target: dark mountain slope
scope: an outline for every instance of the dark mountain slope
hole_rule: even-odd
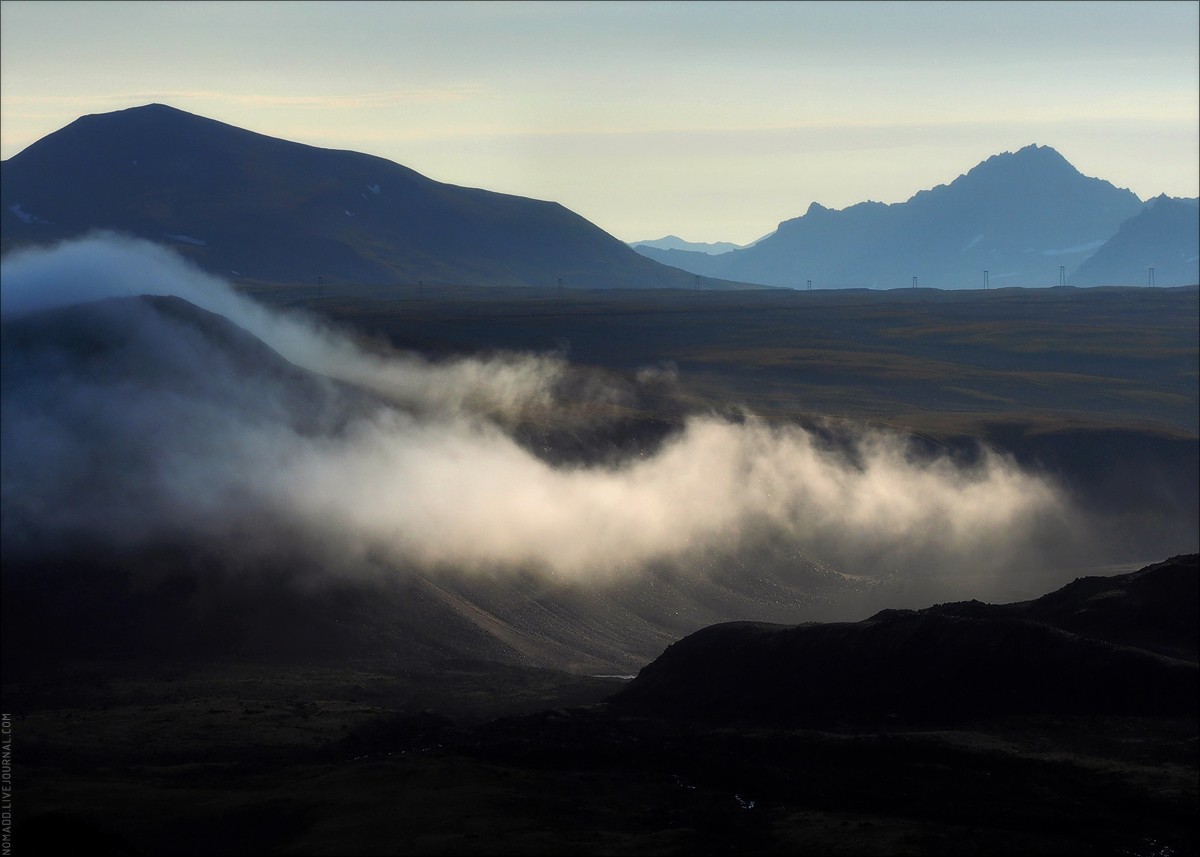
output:
[[[1200,283],[1200,210],[1196,200],[1178,199],[1161,196],[1150,201],[1141,213],[1122,224],[1118,232],[1071,275],[1071,283],[1083,286],[1122,284],[1146,284],[1149,278],[1149,268],[1154,268],[1154,285]]]
[[[886,610],[862,622],[789,626],[732,622],[707,628],[671,646],[614,699],[615,703],[681,713],[740,718],[787,718],[802,722],[844,718],[872,719],[887,715],[923,718],[1034,712],[1191,714],[1197,710],[1197,665],[1194,658],[1198,611],[1195,594],[1197,568],[1195,555],[1168,561],[1133,574],[1106,579],[1087,578],[1036,601],[1007,607],[968,602],[915,610]],[[1146,638],[1194,653],[1192,661],[1173,659],[1117,642]],[[1166,616],[1165,629],[1154,628]]]
[[[1052,147],[1029,146],[1016,152],[993,156],[949,184],[921,192],[901,204],[865,202],[838,211],[813,203],[803,216],[781,223],[775,233],[751,247],[714,257],[677,250],[641,249],[645,256],[704,275],[779,286],[804,287],[810,279],[816,288],[903,287],[917,277],[919,286],[947,289],[983,288],[983,271],[989,271],[990,286],[1051,286],[1057,284],[1060,266],[1071,272],[1143,207],[1136,195],[1098,179],[1083,176]],[[1163,278],[1159,285],[1176,284]]]
[[[26,243],[47,243],[98,229],[114,230],[173,245],[216,274],[270,282],[344,282],[554,286],[560,278],[570,287],[691,287],[692,277],[646,260],[618,240],[558,204],[439,183],[397,164],[361,153],[323,149],[265,136],[154,103],[113,113],[84,116],[2,163],[1,218],[5,250]]]
[[[269,484],[271,473],[258,459],[279,463],[338,443],[387,406],[365,391],[300,368],[225,318],[173,297],[133,297],[64,307],[4,321],[0,329],[0,442],[3,494],[3,619],[5,666],[34,669],[45,660],[88,655],[124,657],[152,651],[178,658],[396,655],[419,664],[454,657],[599,672],[629,672],[680,635],[736,614],[781,619],[806,599],[807,576],[793,567],[791,584],[763,575],[651,575],[614,585],[602,599],[591,586],[554,585],[541,575],[427,572],[384,557],[349,556],[351,540],[302,520]]]
[[[1108,577],[1085,577],[1031,602],[1009,605],[1014,614],[1077,634],[1117,645],[1134,646],[1190,661],[1200,660],[1200,571],[1196,554],[1173,558],[1130,574]]]
[[[14,474],[23,455],[25,417],[44,427],[47,419],[69,428],[87,446],[116,441],[88,463],[98,480],[120,473],[125,482],[145,477],[144,489],[149,490],[158,461],[140,461],[146,472],[119,470],[133,466],[147,440],[135,428],[183,432],[220,431],[241,419],[250,424],[274,424],[302,436],[336,433],[349,421],[368,413],[379,404],[363,391],[297,367],[237,325],[175,296],[145,296],[109,299],[39,312],[6,321],[0,327],[0,369],[5,407],[4,450],[12,465],[5,468],[6,477]]]

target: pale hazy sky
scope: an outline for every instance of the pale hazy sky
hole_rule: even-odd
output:
[[[1200,196],[1200,2],[832,2],[361,3],[283,2],[4,2],[0,3],[0,154],[5,158],[82,115],[159,102],[273,136],[383,156],[440,181],[559,201],[624,241],[676,234],[688,240],[750,242],[816,202],[837,209],[868,199],[894,203],[953,179],[990,155],[1035,143],[1054,147],[1085,174],[1103,178],[1145,197]]]

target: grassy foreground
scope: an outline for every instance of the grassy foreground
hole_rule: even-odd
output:
[[[988,722],[793,729],[642,718],[598,705],[622,680],[456,663],[434,673],[406,674],[384,663],[134,665],[88,664],[5,690],[5,708],[13,715],[16,853],[163,854],[1083,854],[1197,854],[1197,723],[1172,718],[1024,718]]]

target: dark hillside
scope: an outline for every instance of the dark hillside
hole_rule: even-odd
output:
[[[1172,558],[1130,574],[1107,577],[1092,576],[1081,578],[1066,586],[1031,602],[1011,605],[1013,613],[1084,636],[1118,645],[1133,646],[1192,661],[1200,660],[1200,574],[1197,554]]]
[[[789,562],[790,584],[754,570],[731,581],[716,575],[646,575],[615,585],[600,599],[592,586],[552,585],[536,573],[493,575],[453,569],[424,574],[390,558],[345,557],[347,544],[326,531],[315,532],[257,495],[263,475],[230,491],[208,482],[198,467],[246,469],[245,449],[264,457],[300,438],[319,444],[333,442],[386,407],[374,394],[294,365],[238,325],[179,298],[142,296],[68,306],[5,320],[0,329],[2,383],[4,652],[5,668],[38,671],[45,663],[83,656],[133,657],[148,650],[185,661],[216,657],[392,656],[420,664],[450,657],[627,674],[672,638],[738,613],[780,618],[834,578]],[[589,422],[579,429],[525,423],[516,436],[548,459],[596,460],[641,452],[675,429],[670,421]],[[215,443],[223,454],[208,457]]]
[[[1080,581],[1027,605],[995,607],[974,602],[919,610],[885,610],[862,622],[784,626],[755,623],[729,623],[706,628],[673,645],[612,700],[617,704],[652,710],[738,720],[783,718],[802,723],[889,718],[955,720],[965,716],[1039,713],[1195,715],[1198,706],[1195,643],[1200,611],[1195,598],[1179,602],[1196,591],[1197,559],[1194,554],[1149,567],[1133,575]],[[1192,661],[1177,660],[1117,642],[1157,635],[1156,648],[1191,649]]]
[[[173,245],[208,270],[229,278],[271,282],[339,283],[508,285],[554,287],[560,278],[570,287],[690,287],[692,276],[645,259],[616,239],[559,204],[440,183],[385,159],[353,152],[323,149],[261,135],[163,105],[155,104],[81,118],[2,163],[1,217],[4,252],[26,243],[46,244],[101,228]]]

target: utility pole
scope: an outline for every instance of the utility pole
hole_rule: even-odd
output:
[[[810,291],[812,290],[812,280],[808,278],[807,283],[807,290]]]
[[[984,290],[988,290],[989,286],[989,271],[985,269],[983,273],[984,275]]]
[[[918,286],[918,279],[915,275],[912,279],[912,288],[917,290]]]
[[[1059,270],[1059,286],[1066,286],[1065,270],[1065,266],[1060,265]]]
[[[1155,268],[1151,266],[1148,270],[1148,286],[1152,287],[1156,285],[1155,274]]]

